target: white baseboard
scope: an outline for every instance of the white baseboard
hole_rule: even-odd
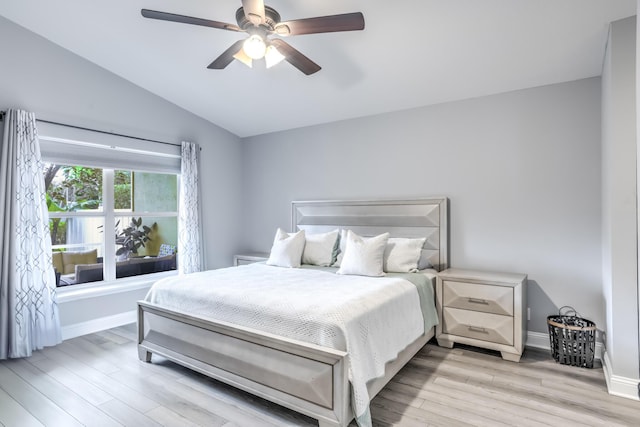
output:
[[[640,401],[638,387],[638,380],[614,375],[611,372],[611,362],[601,342],[597,342],[594,357],[602,362],[603,370],[609,394]],[[529,347],[544,349],[550,352],[550,340],[548,334],[528,331],[526,346]]]
[[[613,375],[611,369],[611,362],[608,353],[605,352],[602,361],[604,374],[609,394],[634,400],[640,400],[639,393],[639,382],[635,379]]]
[[[527,331],[527,337],[526,346],[529,347],[537,348],[546,350],[550,352],[551,351],[550,344],[550,339],[548,334],[530,331]],[[597,360],[602,360],[602,357],[604,350],[603,344],[600,342],[596,342],[594,358]]]
[[[137,310],[133,310],[131,311],[122,313],[115,315],[99,318],[84,322],[68,325],[62,327],[62,340],[68,340],[80,336],[101,331],[112,328],[135,322],[137,321]]]

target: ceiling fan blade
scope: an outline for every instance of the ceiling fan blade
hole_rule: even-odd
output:
[[[224,69],[234,60],[234,56],[242,47],[244,40],[239,40],[232,45],[210,64],[207,68],[210,69]]]
[[[363,30],[365,26],[364,18],[363,14],[359,12],[344,14],[310,18],[281,22],[276,26],[274,31],[279,35],[285,36],[290,35],[299,35],[320,33],[350,31]]]
[[[242,0],[242,6],[246,17],[252,24],[257,25],[263,24],[265,21],[265,11],[264,0]]]
[[[202,26],[238,32],[244,31],[236,25],[232,24],[193,17],[146,9],[142,9],[141,12],[142,16],[153,19],[197,25]]]
[[[322,68],[300,52],[284,41],[279,39],[271,39],[271,45],[275,46],[278,51],[284,56],[286,60],[305,74],[310,75],[320,70]]]

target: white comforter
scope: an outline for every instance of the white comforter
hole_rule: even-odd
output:
[[[371,420],[368,412],[369,398],[366,386],[367,381],[384,375],[385,364],[397,357],[398,353],[424,333],[424,322],[416,286],[405,279],[387,277],[377,278],[338,275],[332,272],[309,269],[291,269],[269,266],[260,263],[166,278],[155,283],[146,297],[146,301],[191,314],[220,320],[315,344],[349,352],[349,376],[354,392],[352,404],[358,420]]]

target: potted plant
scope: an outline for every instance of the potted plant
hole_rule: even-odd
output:
[[[116,256],[125,258],[129,258],[133,254],[138,255],[138,251],[141,247],[145,248],[145,243],[152,240],[150,236],[151,233],[157,231],[157,223],[154,222],[151,227],[142,224],[142,217],[136,218],[132,218],[129,226],[122,229],[116,236],[116,243],[121,246],[116,252]]]

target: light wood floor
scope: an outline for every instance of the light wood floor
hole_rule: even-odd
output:
[[[68,340],[56,347],[37,352],[29,359],[2,361],[0,365],[0,425],[9,427],[18,426],[158,426],[316,426],[313,420],[231,388],[155,356],[151,364],[138,362],[133,325]],[[556,364],[547,353],[528,349],[519,364],[502,361],[497,354],[466,347],[444,349],[430,343],[412,360],[372,402],[371,409],[375,426],[456,426],[461,425],[494,426],[510,425],[523,426],[640,426],[640,402],[607,395],[602,368],[584,369]]]

